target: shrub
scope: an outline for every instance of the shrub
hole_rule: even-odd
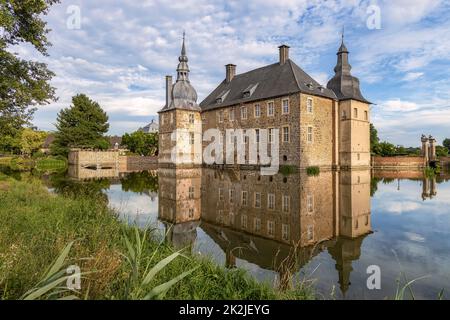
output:
[[[310,176],[316,176],[320,174],[320,168],[317,166],[311,166],[307,168],[307,174]]]

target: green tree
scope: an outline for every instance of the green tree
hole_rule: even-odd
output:
[[[385,141],[383,141],[377,145],[377,154],[381,155],[382,156],[392,156],[396,154],[396,149],[395,145]]]
[[[370,138],[371,152],[377,154],[378,154],[378,150],[379,151],[377,147],[379,143],[379,140],[378,133],[375,127],[371,122],[370,125]]]
[[[126,133],[122,138],[122,144],[126,146],[131,152],[146,156],[152,156],[158,154],[158,133],[145,133],[141,129],[130,134]]]
[[[31,155],[40,149],[43,145],[48,134],[42,131],[38,131],[28,128],[21,130],[20,141],[20,149],[21,153],[27,155]]]
[[[50,44],[46,36],[49,31],[46,26],[46,22],[42,21],[42,16],[47,14],[51,5],[56,4],[59,0],[0,0],[0,130],[0,134],[3,138],[2,144],[12,147],[12,143],[20,133],[22,126],[30,122],[36,106],[56,101],[55,90],[49,83],[54,74],[48,70],[46,64],[22,59],[15,53],[11,53],[8,47],[24,43],[30,44],[41,54],[46,56]]]
[[[436,146],[436,156],[439,157],[447,157],[449,153],[449,149],[445,148],[447,147],[442,146],[438,146],[440,145]]]
[[[85,94],[79,94],[72,98],[72,105],[68,108],[63,109],[58,113],[57,120],[55,138],[51,149],[53,154],[66,156],[71,148],[82,148],[99,149],[103,150],[109,148],[109,143],[104,134],[109,130],[108,117],[98,103],[90,99]]]
[[[443,146],[447,148],[449,151],[450,149],[450,138],[446,138],[445,140],[444,138],[443,145]]]

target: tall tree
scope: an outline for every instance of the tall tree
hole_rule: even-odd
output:
[[[47,132],[39,131],[34,130],[29,128],[27,128],[21,131],[20,148],[21,153],[27,155],[31,155],[38,151],[43,145],[48,134]]]
[[[62,155],[66,156],[71,148],[78,148],[107,149],[110,145],[104,135],[109,130],[108,117],[98,103],[90,99],[85,94],[79,94],[72,98],[72,105],[68,108],[63,109],[58,113],[57,120],[55,138],[51,149],[53,154]]]
[[[377,153],[378,149],[377,147],[379,143],[379,139],[377,130],[373,124],[371,122],[370,124],[370,140],[371,152],[376,153]]]
[[[49,83],[54,74],[48,70],[46,64],[22,59],[15,53],[9,52],[7,47],[29,42],[40,54],[47,56],[47,49],[50,45],[47,35],[50,30],[46,27],[46,22],[42,20],[42,16],[48,14],[50,6],[60,1],[57,0],[0,0],[0,54],[0,135],[8,136],[12,139],[19,135],[22,127],[30,121],[37,105],[47,104],[56,100],[55,90]]]

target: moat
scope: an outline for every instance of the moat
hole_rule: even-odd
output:
[[[258,171],[204,169],[162,169],[124,174],[108,173],[106,178],[100,178],[101,172],[89,173],[89,180],[83,179],[83,172],[71,168],[65,176],[48,176],[43,179],[51,191],[81,193],[102,199],[118,212],[120,219],[145,227],[157,227],[161,236],[178,248],[188,248],[192,253],[208,256],[227,268],[242,267],[259,280],[277,285],[293,275],[298,279],[312,281],[319,297],[343,299],[381,299],[395,296],[398,278],[404,283],[417,278],[412,287],[415,299],[437,299],[440,291],[450,292],[450,174],[429,178],[418,172],[403,173],[380,171],[322,172],[317,176],[309,176],[305,173],[295,173],[287,175],[261,176]],[[367,268],[372,265],[380,266],[381,273],[381,290],[367,289]]]

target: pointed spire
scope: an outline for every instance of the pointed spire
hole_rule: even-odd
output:
[[[327,83],[327,88],[333,91],[336,95],[339,100],[354,99],[362,102],[369,103],[362,95],[360,89],[359,80],[351,75],[351,66],[349,63],[349,52],[346,47],[344,41],[344,27],[343,29],[341,39],[341,44],[338,50],[337,55],[337,63],[334,69],[335,73],[334,77]]]
[[[178,81],[189,81],[189,70],[190,72],[187,62],[188,64],[188,58],[186,53],[185,38],[185,33],[183,30],[183,36],[181,53],[179,57],[179,62],[177,70],[178,75],[177,80]]]

